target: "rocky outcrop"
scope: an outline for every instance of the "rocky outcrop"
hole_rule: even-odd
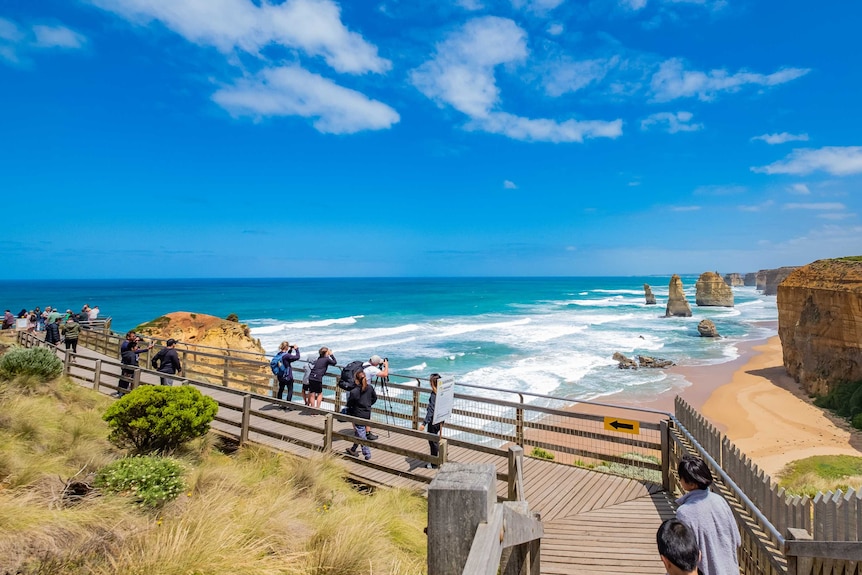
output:
[[[638,355],[636,361],[619,352],[615,352],[612,356],[614,360],[618,362],[618,369],[625,369],[652,368],[661,368],[670,367],[676,365],[672,361],[660,358],[655,358],[648,356]]]
[[[757,286],[757,273],[753,272],[745,273],[744,280],[744,286]]]
[[[760,270],[756,272],[755,285],[756,289],[761,291],[765,288],[766,280],[766,275],[769,270]]]
[[[793,266],[791,267],[783,267],[775,269],[767,270],[763,289],[763,295],[777,295],[777,291],[778,285],[788,277],[794,270],[798,269],[798,266]]]
[[[655,295],[652,293],[651,288],[648,284],[644,284],[644,288],[646,305],[656,305],[656,300]]]
[[[730,273],[724,275],[724,280],[727,285],[731,287],[740,287],[744,285],[744,280],[742,275],[738,273]]]
[[[674,274],[671,278],[669,285],[669,293],[665,317],[691,317],[692,314],[690,306],[685,297],[683,285],[679,275]]]
[[[704,319],[699,322],[697,329],[701,337],[720,337],[718,333],[715,325],[712,321],[708,319]]]
[[[824,395],[841,383],[862,380],[862,257],[817,261],[793,271],[777,288],[777,299],[779,326],[785,369],[809,394]]]
[[[251,336],[247,325],[204,314],[184,312],[173,312],[137,327],[133,330],[148,337],[154,337],[164,339],[173,338],[182,344],[179,348],[197,345],[254,352],[264,355],[264,350],[259,341]]]
[[[696,283],[696,304],[699,306],[710,306],[733,307],[734,303],[732,289],[717,272],[704,272],[699,278]]]
[[[632,359],[619,352],[615,352],[612,357],[612,359],[618,362],[618,369],[637,369],[637,363]]]

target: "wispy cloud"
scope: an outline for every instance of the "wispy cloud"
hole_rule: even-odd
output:
[[[806,184],[802,183],[797,183],[790,186],[788,191],[794,194],[807,195],[811,193],[809,188]]]
[[[786,83],[801,77],[808,73],[809,69],[793,68],[785,68],[771,74],[764,74],[742,71],[732,74],[722,69],[708,71],[686,70],[684,62],[678,58],[673,58],[663,62],[651,80],[651,88],[654,102],[665,102],[681,98],[695,97],[703,101],[713,100],[720,92],[735,92],[748,85],[770,87]]]
[[[817,217],[823,219],[841,221],[839,220],[850,219],[857,217],[855,213],[839,212],[841,213],[826,213],[818,214]]]
[[[805,175],[818,171],[823,171],[836,176],[843,176],[862,173],[862,146],[849,146],[845,147],[825,147],[817,149],[798,149],[794,150],[782,160],[762,167],[752,167],[751,170],[757,173],[775,174]]]
[[[506,189],[517,189],[517,185],[512,181],[508,180],[504,180],[503,184],[503,188]]]
[[[846,208],[845,204],[834,202],[825,202],[823,203],[790,203],[782,205],[784,209],[801,210],[830,211],[836,211],[845,210]]]
[[[565,31],[565,27],[560,23],[556,22],[551,24],[547,27],[547,31],[550,35],[555,36],[559,36]]]
[[[54,49],[79,49],[88,41],[85,36],[65,26],[34,25],[29,27],[23,26],[11,20],[0,18],[0,59],[12,64],[26,64],[28,60],[27,55],[37,50]]]
[[[155,19],[193,43],[212,46],[227,54],[236,49],[258,56],[263,48],[272,44],[301,50],[311,56],[322,57],[330,67],[339,72],[348,73],[385,72],[391,68],[391,62],[379,56],[377,48],[357,33],[347,29],[341,21],[340,6],[331,0],[287,0],[279,5],[266,2],[256,3],[251,0],[88,0],[95,5],[118,14],[134,22],[145,24]]]
[[[618,4],[622,7],[629,10],[638,11],[644,8],[647,4],[647,0],[619,0]]]
[[[646,130],[654,126],[660,127],[669,133],[688,132],[703,130],[703,124],[697,123],[691,123],[693,116],[692,112],[683,111],[674,113],[666,112],[652,114],[641,121],[641,129]]]
[[[544,74],[543,82],[546,93],[551,96],[557,97],[570,92],[575,92],[591,84],[600,82],[619,61],[618,57],[603,59],[575,60],[564,56],[549,64]]]
[[[755,212],[766,211],[774,206],[774,200],[767,200],[767,201],[754,205],[742,205],[738,206],[739,211],[751,212]]]
[[[771,145],[781,144],[794,141],[808,141],[809,137],[808,134],[792,134],[785,132],[772,134],[764,134],[750,138],[753,142],[759,140]]]
[[[467,10],[474,11],[480,10],[484,8],[484,4],[479,0],[457,0],[456,4]]]
[[[82,47],[86,41],[86,37],[64,26],[56,26],[34,25],[33,30],[36,40],[34,46],[41,48],[64,48],[73,49]]]
[[[746,193],[749,189],[744,186],[732,184],[730,185],[705,185],[699,186],[693,191],[694,195],[713,196],[723,196],[738,195]]]
[[[692,205],[688,206],[671,206],[671,211],[676,212],[686,212],[699,211],[701,208],[701,206]]]
[[[338,85],[330,80],[297,66],[266,69],[251,79],[242,79],[235,84],[218,90],[212,97],[214,101],[234,115],[271,116],[288,116],[292,115],[317,119],[312,123],[316,129],[324,133],[346,134],[366,130],[386,129],[399,121],[399,114],[384,103],[370,99],[361,93]]]
[[[518,9],[524,9],[541,14],[546,13],[556,8],[566,0],[510,0],[513,6]]]
[[[504,135],[510,138],[529,141],[580,142],[585,138],[606,137],[615,138],[622,134],[622,121],[574,120],[534,119],[515,115],[499,110],[500,95],[495,76],[496,66],[521,64],[527,57],[526,32],[511,20],[492,16],[472,19],[437,45],[435,57],[411,72],[411,82],[421,92],[441,105],[449,105],[468,116],[470,120],[465,127],[469,130],[477,130]]]

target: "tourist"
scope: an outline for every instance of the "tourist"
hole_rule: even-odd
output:
[[[161,373],[173,375],[182,372],[182,368],[178,354],[175,348],[177,341],[172,338],[167,340],[166,347],[162,348],[151,360],[151,366]],[[160,380],[161,385],[168,386],[173,386],[173,378],[161,377]]]
[[[700,558],[700,554],[694,532],[684,523],[676,519],[668,519],[663,522],[657,532],[656,537],[659,554],[668,575],[694,575],[702,573],[697,567]]]
[[[119,389],[113,396],[121,397],[128,392],[136,370],[139,364],[139,354],[146,352],[153,347],[152,344],[146,349],[138,349],[138,340],[131,340],[122,353],[121,361],[123,365],[122,370],[122,375],[119,381]]]
[[[15,318],[9,309],[6,309],[4,315],[2,327],[4,330],[8,329],[12,329],[15,325]]]
[[[322,398],[322,380],[329,366],[335,366],[337,362],[335,357],[330,349],[326,347],[321,347],[319,351],[319,356],[311,368],[308,384],[303,386],[303,395],[306,405],[320,409]]]
[[[65,344],[65,349],[67,350],[71,349],[73,353],[77,354],[77,344],[81,329],[79,324],[75,322],[73,317],[69,317],[61,328]]]
[[[378,398],[373,386],[369,385],[364,372],[360,370],[356,372],[355,379],[356,387],[349,391],[347,402],[347,415],[359,418],[371,420],[371,408]],[[359,425],[354,423],[353,425],[355,436],[363,440],[367,439],[366,431],[367,425]],[[371,452],[369,447],[362,443],[361,448],[365,460],[371,460]],[[360,444],[355,442],[351,448],[346,449],[347,453],[354,457],[358,455],[357,449]]]
[[[687,493],[677,500],[678,507],[676,516],[694,532],[701,555],[699,566],[704,575],[738,575],[739,571],[737,549],[742,542],[736,521],[728,503],[719,495],[710,491],[709,487],[713,482],[713,477],[705,461],[699,457],[687,455],[682,457],[678,465],[678,473],[681,485]]]
[[[98,306],[94,306],[89,310],[88,314],[88,318],[89,322],[93,322],[97,319],[100,312],[100,310]]]
[[[437,394],[437,386],[441,376],[434,372],[430,377],[431,393],[429,397],[425,417],[419,428],[420,432],[426,430],[430,434],[442,436],[443,421],[436,424],[433,423],[435,413]],[[430,452],[431,456],[436,457],[439,455],[439,442],[429,440]],[[436,468],[436,464],[426,463],[426,469]]]
[[[45,326],[43,314],[41,309],[38,305],[33,312],[35,316],[35,328],[38,333],[44,331]]]
[[[45,327],[45,341],[53,346],[57,346],[60,342],[61,339],[60,328],[57,318],[48,320],[48,321]]]
[[[388,359],[383,359],[378,355],[372,355],[368,362],[363,364],[363,368],[366,378],[369,383],[373,383],[378,378],[384,378],[381,382],[385,384],[388,380],[389,372],[389,366]],[[367,438],[372,441],[378,439],[378,435],[373,433],[369,425],[367,428]],[[382,364],[383,367],[378,367]]]
[[[284,340],[279,347],[279,353],[277,354],[283,366],[283,370],[277,375],[278,385],[278,389],[276,395],[276,399],[282,399],[282,395],[285,390],[287,391],[286,397],[286,401],[292,402],[294,383],[294,378],[291,363],[300,359],[300,350],[295,346]],[[286,405],[283,409],[287,410]]]

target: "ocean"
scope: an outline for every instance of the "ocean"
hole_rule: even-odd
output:
[[[304,357],[317,355],[319,346],[331,347],[340,364],[377,355],[389,358],[392,373],[423,378],[436,371],[458,382],[587,400],[623,392],[632,402],[689,385],[682,377],[659,370],[619,370],[611,357],[616,351],[631,356],[640,354],[669,359],[680,365],[716,364],[736,359],[740,342],[763,339],[776,334],[777,311],[775,296],[763,296],[752,287],[734,288],[734,308],[696,307],[694,301],[696,275],[682,277],[694,315],[690,318],[663,318],[670,276],[630,277],[518,278],[211,279],[0,281],[0,305],[16,313],[21,309],[49,306],[78,311],[84,304],[99,305],[103,316],[112,316],[114,331],[123,332],[173,310],[224,316],[235,312],[270,354],[283,339],[298,345]],[[695,326],[705,317],[715,322],[722,339],[700,338]],[[642,284],[649,283],[659,305],[646,306]]]

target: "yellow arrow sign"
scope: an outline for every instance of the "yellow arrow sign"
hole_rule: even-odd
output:
[[[610,417],[604,417],[604,429],[608,431],[615,431],[634,434],[639,434],[639,422],[635,420],[628,420]]]

